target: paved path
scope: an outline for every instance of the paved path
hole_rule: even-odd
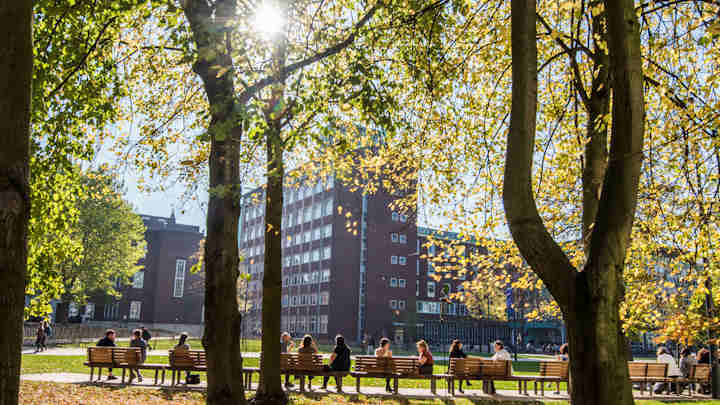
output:
[[[564,393],[557,395],[553,394],[551,390],[547,390],[545,397],[533,395],[530,389],[530,395],[522,395],[510,390],[499,390],[497,394],[492,396],[484,394],[478,389],[466,390],[464,394],[456,393],[455,397],[473,399],[479,399],[483,398],[504,401],[541,402],[550,401],[567,400],[568,396]],[[21,376],[21,380],[79,384],[89,384],[89,375],[78,373],[46,373],[42,374],[26,374]],[[416,399],[448,399],[453,398],[447,393],[444,385],[439,384],[436,396],[429,389],[409,388],[400,387],[400,397]],[[153,378],[146,377],[143,383],[133,383],[132,388],[192,390],[204,390],[206,387],[205,383],[189,387],[182,385],[172,388],[167,385],[161,386],[153,385]],[[705,395],[695,395],[691,397],[684,395],[679,396],[673,395],[654,395],[653,399],[661,401],[706,401],[710,398]],[[390,398],[396,395],[386,393],[382,387],[373,387],[363,386],[360,393],[365,396]],[[319,396],[338,393],[333,385],[327,390],[323,390],[315,386],[312,392],[306,392],[306,394]],[[118,388],[123,386],[119,380],[106,381],[104,376],[102,381],[92,383],[97,385]],[[350,395],[358,395],[354,385],[350,386],[344,386],[343,394]],[[647,395],[642,397],[635,392],[636,399],[649,399]],[[297,386],[289,392],[299,393]],[[253,391],[257,385],[253,384]]]

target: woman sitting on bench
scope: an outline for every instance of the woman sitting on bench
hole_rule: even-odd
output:
[[[380,346],[375,351],[375,357],[383,357],[392,358],[392,352],[390,349],[390,340],[384,337],[379,342]],[[391,393],[392,391],[391,384],[391,378],[386,378],[386,386],[385,391]]]
[[[350,356],[351,351],[345,343],[343,335],[337,335],[335,339],[336,343],[334,350],[329,359],[329,365],[324,365],[324,372],[330,372],[335,371],[346,372],[350,370],[351,361]],[[323,389],[327,389],[327,385],[329,380],[329,376],[324,376]],[[336,386],[340,389],[341,385],[339,379],[343,377],[335,375]]]
[[[424,375],[432,375],[433,371],[433,358],[431,353],[427,344],[423,339],[416,343],[419,356],[418,359],[418,368],[419,374]]]

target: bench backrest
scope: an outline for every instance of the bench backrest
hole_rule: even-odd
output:
[[[710,364],[694,364],[691,369],[691,373],[689,377],[701,381],[709,381],[710,377]]]
[[[569,362],[563,361],[551,361],[549,362],[541,362],[540,364],[539,375],[545,377],[552,377],[564,379],[568,379],[569,369]]]
[[[393,357],[388,359],[388,368],[389,372],[398,374],[403,375],[411,375],[418,374],[418,361],[416,357]]]
[[[355,356],[355,366],[354,371],[359,372],[381,374],[388,372],[390,367],[389,364],[389,358],[385,357],[367,356]]]
[[[321,371],[323,368],[323,358],[321,354],[299,353],[280,353],[280,368],[282,372],[303,371]]]
[[[133,365],[141,363],[141,349],[134,347],[123,348],[119,347],[88,347],[88,362],[93,364],[122,365]]]
[[[628,369],[630,378],[663,378],[667,377],[668,367],[668,363],[646,362],[628,362]]]
[[[200,367],[207,367],[207,360],[205,352],[201,350],[170,349],[169,352],[169,363],[171,367],[181,368]]]
[[[507,377],[511,375],[511,362],[502,360],[493,360],[477,357],[469,357],[465,358],[450,358],[450,365],[449,374],[454,375],[479,377],[483,376],[492,377]]]

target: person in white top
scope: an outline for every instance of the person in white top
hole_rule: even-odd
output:
[[[498,361],[510,361],[511,357],[510,353],[505,349],[502,341],[498,340],[494,344],[494,348],[495,352],[491,358],[491,360]],[[493,381],[484,381],[483,386],[485,392],[489,394],[494,395],[496,392]]]
[[[682,376],[682,373],[676,362],[674,358],[667,348],[660,346],[657,352],[657,363],[668,363],[668,371],[667,375],[671,378],[678,377]],[[661,383],[659,382],[654,385],[653,389],[654,393],[659,394],[663,391],[667,389],[667,383]]]

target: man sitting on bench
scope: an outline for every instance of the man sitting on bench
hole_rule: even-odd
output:
[[[100,339],[95,346],[102,347],[114,347],[116,346],[115,342],[115,338],[116,334],[114,330],[108,329],[105,333],[105,337]],[[109,368],[107,380],[114,380],[118,378],[112,374],[113,369]]]

